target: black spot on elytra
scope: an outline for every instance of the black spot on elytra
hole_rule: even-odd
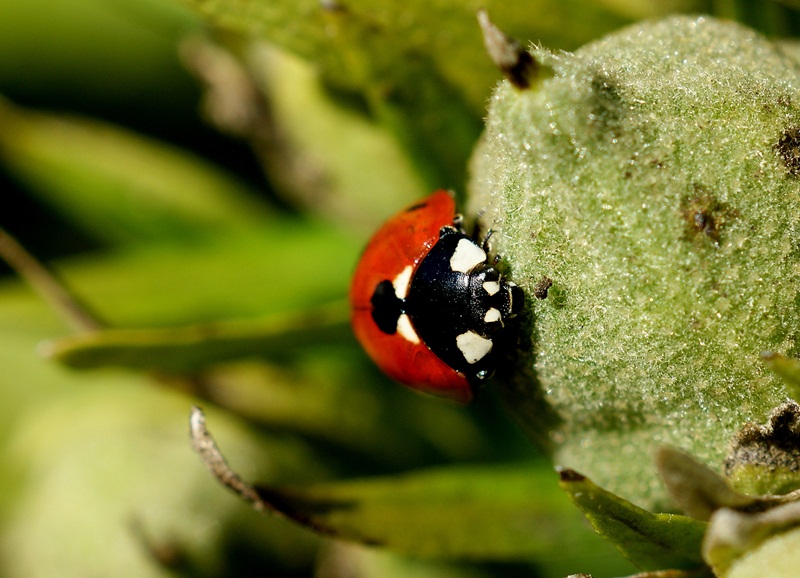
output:
[[[800,176],[800,127],[795,126],[785,129],[782,133],[778,141],[772,148],[778,152],[787,171],[790,175],[795,177]]]
[[[427,206],[427,202],[421,202],[416,204],[412,205],[405,210],[406,213],[408,213],[416,211],[424,208]]]
[[[387,334],[392,335],[396,332],[397,328],[398,319],[402,313],[402,302],[396,295],[393,284],[388,280],[384,280],[378,284],[371,298],[372,312],[373,319],[381,331]]]
[[[695,185],[694,194],[685,198],[682,203],[680,213],[685,225],[686,237],[698,240],[709,240],[718,246],[723,230],[738,213],[727,204],[717,199],[713,193],[700,185]]]

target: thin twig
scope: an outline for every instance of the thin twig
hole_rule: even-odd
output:
[[[0,256],[17,274],[28,282],[34,290],[69,322],[76,330],[89,331],[100,329],[103,325],[99,320],[64,284],[57,276],[23,247],[17,240],[0,227]]]
[[[217,480],[248,502],[258,511],[273,510],[262,498],[254,488],[245,482],[241,478],[228,464],[213,438],[207,430],[204,412],[198,406],[193,406],[190,415],[190,437],[193,450],[197,452],[208,469]]]
[[[492,22],[484,8],[477,11],[478,22],[483,36],[485,47],[490,58],[512,84],[522,90],[529,88],[531,79],[536,76],[539,67],[537,62],[527,50],[516,40],[506,34]]]

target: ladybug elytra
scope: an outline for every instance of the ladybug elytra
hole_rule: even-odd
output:
[[[414,389],[465,403],[472,399],[471,385],[487,380],[494,373],[507,320],[517,315],[523,308],[523,291],[490,264],[485,249],[466,234],[456,213],[454,198],[445,191],[438,191],[425,200],[409,207],[385,223],[369,242],[357,267],[351,289],[352,323],[356,336],[374,362],[390,377]]]

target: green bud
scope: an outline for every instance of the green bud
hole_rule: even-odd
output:
[[[640,24],[569,54],[535,48],[532,55],[554,74],[524,91],[502,83],[491,99],[486,131],[474,157],[471,209],[482,212],[485,226],[494,230],[493,246],[511,265],[513,279],[528,292],[530,346],[519,357],[516,376],[500,386],[527,429],[550,448],[557,464],[581,471],[606,488],[643,506],[664,507],[669,503],[651,462],[650,448],[659,443],[680,447],[720,471],[731,438],[747,421],[765,422],[771,409],[787,399],[785,385],[760,362],[763,350],[798,356],[800,314],[800,67],[776,45],[745,27],[708,18],[674,17],[656,23]],[[553,280],[544,298],[541,289],[543,279]]]

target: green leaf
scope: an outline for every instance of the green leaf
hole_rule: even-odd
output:
[[[232,230],[264,222],[268,212],[247,187],[232,176],[185,152],[114,126],[89,119],[26,111],[0,99],[0,160],[12,173],[45,201],[100,239],[108,242],[137,241],[170,238],[195,238],[200,234],[218,230]]]
[[[286,365],[250,363],[224,365],[201,375],[205,398],[254,423],[263,424],[271,430],[293,432],[320,443],[326,448],[337,447],[355,458],[359,465],[369,469],[369,464],[396,469],[427,463],[431,460],[477,459],[491,456],[497,444],[497,424],[493,429],[491,438],[478,428],[471,414],[457,407],[411,393],[395,384],[376,379],[376,373],[360,351],[326,347],[299,355]]]
[[[389,551],[343,542],[332,542],[330,547],[323,553],[318,568],[346,568],[351,578],[488,578],[500,575],[491,568],[484,568],[476,564],[423,560],[398,555]]]
[[[467,94],[467,100],[476,112],[483,107],[486,91],[500,76],[485,53],[476,20],[476,6],[452,0],[444,0],[433,3],[420,0],[379,2],[374,1],[345,4],[320,4],[316,0],[278,1],[266,5],[255,0],[183,0],[182,4],[190,6],[210,22],[225,29],[268,40],[319,64],[326,78],[335,79],[339,86],[360,89],[401,78],[405,68],[415,65],[407,57],[414,56],[425,63],[429,74],[440,77],[457,91]],[[572,48],[628,22],[595,2],[538,0],[534,2],[509,2],[487,7],[493,20],[503,29],[525,42],[535,40],[554,47]]]
[[[98,111],[102,114],[150,114],[162,116],[168,125],[193,115],[196,89],[178,63],[175,44],[182,35],[199,24],[195,16],[183,7],[157,0],[121,0],[100,4],[95,0],[42,0],[35,3],[0,2],[0,84],[4,93],[29,102],[45,102],[54,107]]]
[[[453,407],[407,393],[394,384],[378,389],[363,386],[377,381],[374,369],[366,366],[364,356],[354,341],[349,324],[349,310],[338,303],[331,307],[275,316],[261,320],[221,322],[165,329],[130,329],[84,332],[45,341],[38,346],[39,354],[75,369],[110,367],[155,371],[165,379],[181,380],[180,373],[190,373],[201,383],[204,396],[238,414],[280,430],[300,433],[328,444],[337,444],[347,451],[368,455],[380,463],[407,464],[431,455],[433,449],[450,457],[464,457],[487,451],[486,442],[468,417]],[[218,364],[242,358],[260,359],[271,363]]]
[[[323,535],[374,546],[381,546],[396,552],[425,558],[491,560],[558,560],[565,550],[587,559],[602,552],[601,543],[581,526],[576,512],[556,489],[549,464],[536,462],[493,466],[453,466],[394,476],[310,485],[304,487],[254,486],[244,481],[229,465],[206,428],[204,412],[195,407],[189,423],[193,446],[214,476],[259,511],[276,513]]]
[[[571,507],[556,494],[548,465],[476,466],[457,466],[390,477],[331,483],[301,488],[257,488],[259,495],[280,513],[323,534],[383,547],[409,555],[434,558],[486,560],[532,560],[552,564],[561,559],[562,566],[580,567],[606,550],[582,526]],[[563,561],[563,552],[570,552],[570,561]]]
[[[158,551],[176,554],[171,560],[195,575],[221,575],[221,567],[233,572],[245,552],[266,565],[277,568],[311,562],[317,541],[278,522],[258,520],[247,508],[240,507],[207,479],[186,446],[185,415],[191,402],[187,397],[127,372],[110,371],[78,374],[46,362],[36,355],[36,343],[65,327],[23,284],[6,280],[0,284],[0,459],[0,540],[4,574],[10,577],[59,575],[63,577],[125,575],[144,577],[175,576],[156,562]],[[328,460],[286,432],[274,438],[244,427],[237,421],[214,410],[215,422],[251,475],[283,484],[327,478]]]
[[[358,95],[366,104],[368,113],[399,139],[428,179],[429,186],[462,187],[465,162],[481,129],[480,121],[490,89],[500,75],[486,55],[475,18],[477,6],[456,1],[414,2],[320,3],[316,0],[284,0],[266,4],[257,0],[183,0],[212,26],[251,38],[267,40],[305,58],[319,67],[325,81],[341,90]],[[596,4],[572,0],[556,3],[542,1],[499,4],[490,8],[490,14],[500,26],[524,41],[535,40],[554,46],[573,47],[627,21]]]
[[[707,521],[714,511],[722,507],[747,508],[757,502],[758,498],[745,495],[732,488],[724,477],[685,451],[669,446],[659,446],[654,453],[654,460],[656,468],[672,500],[682,511],[696,519]]]
[[[92,256],[67,260],[54,264],[57,273],[76,294],[113,327],[175,326],[225,319],[262,317],[320,306],[345,296],[362,243],[331,228],[317,224],[284,218],[273,222],[269,227],[208,237],[191,244],[168,244],[119,250],[99,258]]]
[[[295,566],[304,559],[308,565],[318,545],[313,537],[273,520],[257,520],[253,513],[224,494],[204,473],[186,446],[186,434],[182,418],[190,402],[183,396],[160,388],[149,387],[140,379],[106,375],[56,401],[39,405],[27,414],[10,439],[2,439],[3,459],[2,477],[15,479],[14,498],[0,526],[4,573],[8,576],[134,576],[150,578],[175,576],[177,569],[190,576],[239,575],[250,562],[277,569]],[[325,479],[325,461],[301,441],[285,436],[270,438],[242,426],[236,420],[215,412],[215,419],[237,455],[253,474],[289,484],[298,479]]]
[[[624,556],[642,569],[653,570],[669,568],[690,569],[702,567],[701,546],[706,524],[695,519],[675,514],[653,514],[597,486],[587,478],[572,470],[561,470],[561,486],[569,495],[573,502],[584,514],[599,534],[615,545]]]
[[[273,358],[287,355],[300,349],[322,344],[330,345],[352,339],[349,323],[349,310],[343,302],[324,309],[309,309],[298,313],[268,317],[262,320],[235,320],[164,329],[115,329],[84,332],[48,341],[40,347],[40,353],[71,367],[83,369],[110,366],[124,367],[143,370],[161,370],[173,372],[194,371],[224,361],[249,357]]]
[[[371,232],[401,207],[424,196],[441,183],[426,183],[396,138],[375,118],[364,110],[364,103],[332,90],[323,83],[316,68],[292,54],[263,42],[254,42],[247,52],[246,66],[265,95],[269,110],[268,125],[257,132],[258,127],[250,126],[259,145],[255,147],[270,176],[273,185],[306,211],[329,221],[333,220]],[[194,52],[222,49],[207,44],[193,46]],[[238,66],[232,55],[227,55],[228,66]],[[231,90],[226,86],[217,86],[216,91]],[[266,142],[261,142],[264,133],[270,134]],[[209,59],[194,58],[199,63]]]
[[[327,535],[385,547],[398,552],[425,557],[509,560],[545,558],[554,554],[553,548],[558,547],[574,552],[591,555],[591,542],[563,504],[549,500],[543,469],[503,467],[454,467],[446,469],[409,474],[393,478],[381,478],[288,489],[258,488],[259,495],[286,516]]]

